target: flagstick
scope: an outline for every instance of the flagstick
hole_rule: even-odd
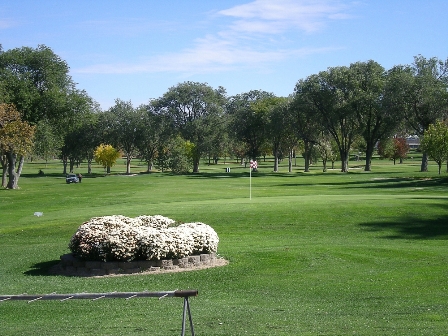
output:
[[[252,168],[250,168],[250,201],[251,199],[251,174]]]

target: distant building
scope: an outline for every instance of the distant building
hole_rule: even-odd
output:
[[[408,136],[406,139],[406,141],[410,149],[418,149],[420,145],[420,140],[418,136],[416,135],[411,135],[413,136]]]

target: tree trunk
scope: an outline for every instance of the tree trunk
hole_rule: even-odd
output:
[[[16,171],[16,183],[18,186],[18,182],[22,172],[25,158],[23,155],[20,156],[19,165]]]
[[[67,158],[65,157],[62,158],[63,166],[63,174],[66,175],[67,173],[67,163],[68,165]]]
[[[193,173],[199,173],[199,160],[195,159],[194,158],[193,167]]]
[[[8,163],[6,155],[1,155],[2,173],[2,182],[1,186],[5,188],[7,187],[7,171]]]
[[[306,150],[304,154],[305,163],[305,167],[304,171],[307,172],[311,171],[309,170],[310,164],[309,154]]]
[[[131,173],[130,169],[131,165],[131,160],[133,159],[129,156],[127,156],[126,159],[126,174],[130,175],[129,174]]]
[[[193,153],[193,173],[199,173],[199,167],[201,155],[198,149],[196,147]]]
[[[292,172],[292,168],[293,156],[294,154],[292,150],[289,151],[288,162],[288,172],[290,173]]]
[[[278,152],[276,149],[274,152],[274,172],[278,172]]]
[[[91,174],[92,172],[92,159],[88,159],[88,174]]]
[[[111,168],[112,167],[108,166],[106,168],[106,173],[109,174],[110,174],[111,170]]]
[[[8,162],[8,171],[9,179],[7,184],[7,188],[10,189],[16,189],[18,188],[17,181],[17,175],[15,171],[16,159],[16,154],[10,152],[6,152],[6,154]]]
[[[438,162],[438,173],[440,176],[441,173],[442,161]]]
[[[322,160],[323,164],[323,172],[326,172],[327,170],[327,159],[324,159]]]
[[[73,173],[74,172],[75,160],[71,158],[70,158],[69,162],[70,168],[70,173]]]
[[[428,157],[426,152],[423,152],[422,160],[421,165],[421,172],[427,172],[428,170]]]
[[[309,172],[310,163],[311,159],[311,147],[309,142],[307,141],[305,141],[304,144],[304,156],[303,154],[305,161],[305,172]]]
[[[366,156],[365,171],[371,171],[371,162],[374,150],[374,145],[368,142],[366,152]]]
[[[347,152],[342,150],[340,151],[341,161],[341,172],[348,172],[348,168],[349,152]]]

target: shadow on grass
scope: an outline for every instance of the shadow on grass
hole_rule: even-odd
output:
[[[448,177],[438,178],[416,177],[384,178],[374,178],[365,180],[355,181],[344,180],[340,182],[332,182],[322,181],[322,184],[329,186],[340,186],[346,188],[385,188],[389,189],[394,188],[398,189],[401,188],[424,188],[441,186],[448,187]],[[314,181],[314,183],[308,184],[302,180],[296,183],[281,184],[280,186],[290,187],[312,185],[320,185]]]
[[[52,260],[50,261],[42,262],[32,265],[30,270],[24,272],[25,275],[34,276],[51,276],[50,272],[49,272],[52,267],[57,265],[60,261],[61,260]]]
[[[440,215],[434,218],[419,218],[415,216],[405,216],[395,221],[361,223],[360,226],[369,231],[375,232],[384,231],[385,235],[381,238],[392,239],[429,239],[448,240],[448,214],[444,215]]]
[[[32,174],[34,173],[23,173],[22,172],[21,177],[32,178],[43,178],[47,177],[56,178],[61,178],[65,179],[66,175],[59,173],[44,173],[43,175],[38,173]],[[83,179],[86,178],[92,178],[108,176],[106,174],[102,173],[92,173],[90,174],[83,174]]]

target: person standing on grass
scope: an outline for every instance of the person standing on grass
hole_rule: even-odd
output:
[[[78,175],[79,182],[81,183],[82,181],[82,175],[80,172]]]

